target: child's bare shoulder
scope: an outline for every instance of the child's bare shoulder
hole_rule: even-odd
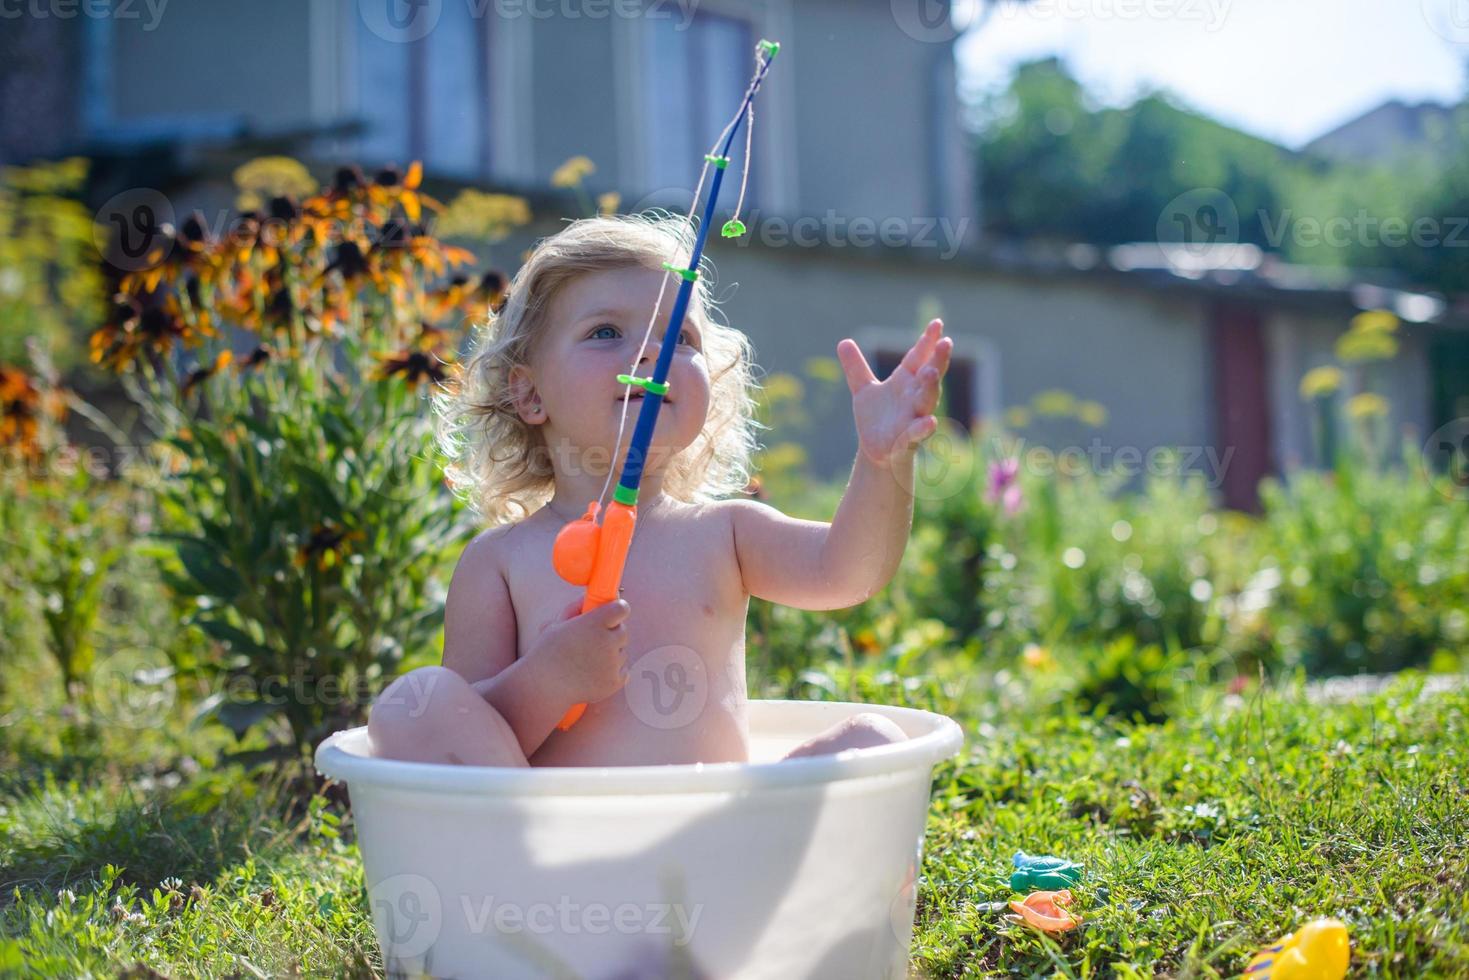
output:
[[[503,524],[483,530],[470,540],[463,550],[453,577],[456,582],[462,578],[472,581],[482,581],[508,577],[506,572],[524,558],[529,539],[535,537],[532,525],[536,522],[528,519],[517,523]]]
[[[727,524],[733,532],[744,524],[776,522],[786,519],[785,515],[778,509],[764,502],[749,498],[728,498],[713,502],[718,518]]]
[[[534,517],[513,523],[502,524],[483,530],[468,542],[461,556],[459,567],[478,574],[483,574],[493,571],[503,572],[507,566],[513,564],[528,546],[533,546],[532,540],[535,536],[535,524],[540,523]]]
[[[778,512],[769,506],[758,501],[746,498],[724,498],[687,504],[684,513],[685,519],[706,527],[711,527],[732,532],[739,521],[750,519],[751,515],[766,515]]]
[[[482,531],[473,537],[464,547],[457,562],[451,581],[450,590],[451,598],[457,587],[463,588],[470,584],[482,582],[503,576],[504,560],[504,540],[509,529],[503,525]]]

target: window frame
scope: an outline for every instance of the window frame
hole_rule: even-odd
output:
[[[434,174],[465,180],[483,180],[498,171],[497,147],[515,142],[513,135],[503,134],[496,127],[502,116],[493,94],[503,88],[496,71],[503,51],[510,46],[502,36],[513,32],[500,27],[498,17],[482,16],[470,8],[474,45],[472,60],[474,79],[473,104],[481,107],[473,166],[466,170],[434,161],[428,108],[432,29],[424,37],[401,43],[405,49],[409,108],[404,159],[365,159],[360,137],[337,141],[336,154],[349,156],[370,167],[395,163],[403,167],[418,159]],[[347,16],[348,29],[339,30],[338,103],[340,115],[358,118],[364,102],[358,71],[361,54],[360,38],[366,27],[352,10]],[[529,68],[523,57],[512,64],[518,73]]]
[[[657,120],[655,110],[646,97],[648,54],[651,39],[645,17],[621,17],[614,20],[614,93],[619,113],[617,159],[623,187],[632,199],[629,205],[635,209],[657,206],[688,210],[694,188],[656,188],[647,135]],[[759,199],[747,198],[747,210],[789,214],[793,204],[797,162],[793,132],[795,79],[783,77],[776,87],[767,82],[756,102],[756,118],[752,170],[760,173]],[[791,0],[700,0],[697,11],[747,23],[753,43],[762,38],[778,39],[792,33]],[[658,10],[669,16],[679,17],[679,7],[664,0],[644,0],[644,11]],[[726,120],[710,121],[712,137]],[[689,161],[692,181],[699,160]],[[722,207],[733,207],[732,199]]]

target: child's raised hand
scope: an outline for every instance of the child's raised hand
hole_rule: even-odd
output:
[[[839,342],[837,353],[853,397],[853,409],[861,452],[876,465],[886,467],[916,452],[917,447],[936,431],[937,421],[932,414],[938,406],[941,381],[948,368],[953,346],[952,338],[942,336],[943,322],[937,318],[931,322],[889,377],[879,383],[857,344],[851,338]]]

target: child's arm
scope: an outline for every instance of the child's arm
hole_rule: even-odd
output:
[[[837,348],[851,391],[860,448],[849,484],[831,524],[793,519],[768,506],[751,501],[730,502],[735,546],[746,589],[754,596],[809,611],[844,608],[864,601],[891,581],[905,549],[911,522],[914,460],[918,446],[934,432],[941,379],[947,371],[953,340],[942,336],[942,321],[933,320],[888,379],[878,383],[854,341],[844,340]]]
[[[556,717],[540,718],[553,714],[555,709],[542,704],[544,699],[536,696],[538,664],[528,659],[517,659],[517,623],[508,587],[495,554],[495,533],[478,535],[465,549],[454,572],[446,600],[443,665],[457,672],[500,713],[516,734],[526,758],[536,751],[555,725]]]
[[[572,704],[603,698],[609,686],[620,685],[617,674],[624,664],[626,603],[618,601],[579,616],[580,601],[565,610],[561,620],[547,627],[527,654],[517,658],[518,629],[509,589],[496,554],[494,534],[480,535],[467,546],[454,572],[446,602],[443,665],[459,673],[511,726],[527,759],[540,747]]]

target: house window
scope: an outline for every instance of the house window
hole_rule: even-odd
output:
[[[966,432],[971,432],[981,419],[981,415],[977,408],[981,403],[978,397],[976,364],[972,358],[953,356],[942,386],[942,394],[938,414],[954,421]],[[880,380],[886,380],[902,361],[905,352],[886,348],[878,348],[873,355],[870,362],[874,373]]]
[[[483,21],[475,16],[475,6],[465,3],[444,3],[434,26],[424,37],[411,41],[384,37],[373,31],[364,18],[357,18],[355,62],[356,114],[367,127],[357,143],[357,154],[367,164],[399,163],[419,159],[432,173],[470,177],[483,173],[486,154],[486,71],[488,63]]]
[[[357,116],[366,128],[359,138],[357,152],[364,163],[406,162],[414,154],[409,124],[412,116],[415,65],[414,50],[417,46],[377,36],[359,17],[357,30],[356,69]]]
[[[754,30],[749,20],[698,10],[686,26],[675,17],[651,17],[646,20],[649,29],[643,99],[647,122],[647,179],[650,190],[692,187],[704,156],[738,107],[754,68]],[[743,166],[744,129],[731,148],[731,170]],[[756,168],[752,168],[746,200],[755,200]]]

